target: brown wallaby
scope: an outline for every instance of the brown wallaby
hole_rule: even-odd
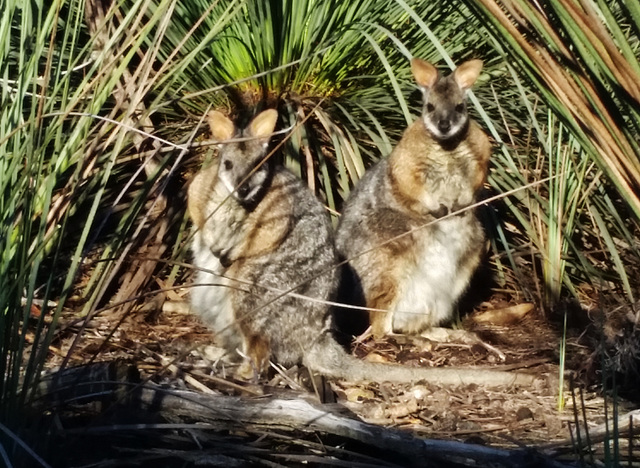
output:
[[[409,126],[390,156],[378,162],[359,182],[345,204],[336,237],[338,252],[348,261],[359,295],[370,309],[370,322],[375,336],[384,336],[394,332],[418,333],[451,320],[457,302],[479,264],[484,250],[485,234],[475,212],[471,210],[439,220],[444,215],[473,204],[486,178],[491,147],[488,137],[469,117],[466,106],[466,93],[476,80],[482,68],[482,61],[471,60],[462,64],[450,75],[442,78],[434,66],[415,57],[411,63],[414,78],[423,92],[424,105],[422,117]]]
[[[302,363],[312,370],[329,377],[356,380],[409,382],[424,380],[442,384],[476,383],[497,386],[532,382],[532,376],[493,371],[447,368],[413,368],[397,365],[363,362],[348,354],[336,341],[333,312],[330,302],[335,300],[339,280],[338,263],[330,220],[324,207],[299,179],[286,169],[264,160],[269,140],[277,120],[276,110],[266,110],[256,116],[244,131],[237,130],[231,121],[218,112],[209,114],[209,122],[214,138],[224,142],[216,163],[198,173],[189,187],[188,210],[194,222],[193,263],[198,269],[191,295],[192,308],[213,330],[229,351],[240,348],[246,358],[238,373],[243,379],[264,372],[270,359],[284,365]]]

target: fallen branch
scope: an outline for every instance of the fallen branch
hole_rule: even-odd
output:
[[[577,448],[587,448],[591,445],[616,438],[632,437],[636,434],[640,433],[640,410],[634,410],[618,417],[616,424],[611,420],[587,430],[582,426],[579,429],[582,436],[578,445],[578,438],[574,435],[573,437],[545,446],[545,448],[561,450],[565,448],[569,451],[573,451]],[[572,432],[576,431],[575,426],[569,426]],[[616,429],[614,433],[614,426]]]
[[[259,435],[281,432],[322,434],[343,439],[345,443],[365,444],[365,452],[396,454],[411,465],[424,466],[425,460],[434,461],[434,466],[484,466],[507,467],[538,466],[560,467],[565,465],[550,459],[541,451],[525,448],[510,450],[451,441],[422,439],[409,432],[363,422],[342,406],[334,404],[322,405],[297,394],[290,398],[280,396],[240,397],[161,388],[154,385],[141,383],[136,367],[124,362],[116,361],[69,369],[44,377],[37,400],[36,414],[55,411],[62,420],[73,419],[75,414],[84,414],[88,406],[98,412],[90,425],[62,431],[64,435],[117,434],[121,436],[142,431],[149,440],[150,430],[176,431],[187,430]],[[119,413],[129,424],[119,424]],[[157,424],[142,424],[138,421],[153,421]],[[109,424],[99,423],[100,419],[106,420]],[[162,442],[162,435],[158,433],[158,440]],[[78,426],[70,423],[68,427]]]
[[[206,395],[185,391],[173,391],[145,387],[139,396],[143,408],[175,421],[177,418],[198,421],[201,429],[203,423],[210,423],[217,427],[222,423],[230,429],[255,430],[276,429],[307,432],[321,432],[350,439],[379,449],[398,453],[407,458],[421,463],[430,459],[467,464],[472,460],[475,467],[479,463],[490,463],[494,466],[517,467],[528,466],[537,458],[547,466],[565,466],[545,458],[541,454],[529,449],[507,450],[458,442],[421,439],[407,432],[366,423],[340,413],[338,405],[320,405],[300,398],[294,399],[271,397],[251,399],[231,396],[215,395]]]

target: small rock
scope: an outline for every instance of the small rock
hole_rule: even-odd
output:
[[[533,419],[533,413],[529,408],[525,407],[520,407],[516,412],[516,420],[518,421],[522,421],[526,419]]]

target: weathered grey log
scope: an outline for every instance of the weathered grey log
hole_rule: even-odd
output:
[[[429,460],[444,463],[445,467],[450,463],[466,466],[497,466],[502,467],[565,466],[534,450],[524,449],[509,450],[451,441],[422,439],[409,432],[367,423],[359,420],[340,405],[324,405],[310,401],[300,394],[290,398],[278,396],[246,397],[206,394],[181,390],[171,390],[140,382],[135,367],[124,363],[112,362],[71,369],[52,375],[45,379],[38,393],[40,404],[58,406],[92,404],[97,402],[113,409],[119,406],[125,408],[128,413],[149,416],[155,421],[168,421],[175,424],[192,424],[200,430],[235,430],[265,432],[276,430],[307,432],[319,432],[368,445],[378,450],[395,453],[421,467]],[[101,427],[80,428],[83,433],[137,430],[165,425],[146,424],[120,425],[116,423]]]
[[[139,396],[143,407],[175,419],[186,419],[203,423],[211,422],[217,427],[222,421],[231,428],[256,429],[279,429],[309,432],[317,431],[342,437],[388,451],[395,452],[417,463],[432,460],[466,463],[477,463],[509,467],[546,466],[564,466],[530,449],[507,450],[452,441],[422,439],[408,432],[374,425],[337,413],[334,405],[321,405],[302,399],[289,399],[272,397],[252,398],[217,395],[204,395],[192,392],[147,388],[143,389]]]

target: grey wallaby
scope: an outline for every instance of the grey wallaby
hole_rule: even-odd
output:
[[[330,302],[335,300],[339,281],[338,256],[335,249],[332,228],[325,208],[300,180],[289,171],[265,159],[270,137],[275,127],[278,115],[275,110],[266,110],[256,116],[244,131],[238,130],[228,118],[214,110],[208,117],[213,137],[223,143],[216,162],[196,175],[188,190],[188,210],[194,223],[193,262],[197,269],[191,295],[192,308],[213,331],[229,351],[239,348],[246,358],[238,373],[240,377],[249,378],[265,371],[270,359],[284,365],[302,363],[312,370],[328,377],[360,380],[409,382],[423,380],[444,384],[477,383],[497,386],[532,382],[532,376],[503,372],[448,368],[411,368],[399,365],[363,362],[348,354],[336,340],[333,312]]]
[[[469,118],[466,106],[466,92],[474,84],[482,68],[482,61],[471,60],[462,64],[446,77],[442,77],[434,66],[415,57],[411,63],[414,78],[423,92],[424,105],[422,117],[409,126],[390,156],[379,161],[359,182],[345,204],[336,237],[338,252],[347,260],[360,297],[370,309],[370,323],[375,336],[389,335],[394,332],[419,333],[450,320],[457,302],[479,264],[484,250],[485,234],[475,211],[471,210],[441,219],[445,215],[474,203],[486,178],[491,150],[489,139],[476,123]]]

